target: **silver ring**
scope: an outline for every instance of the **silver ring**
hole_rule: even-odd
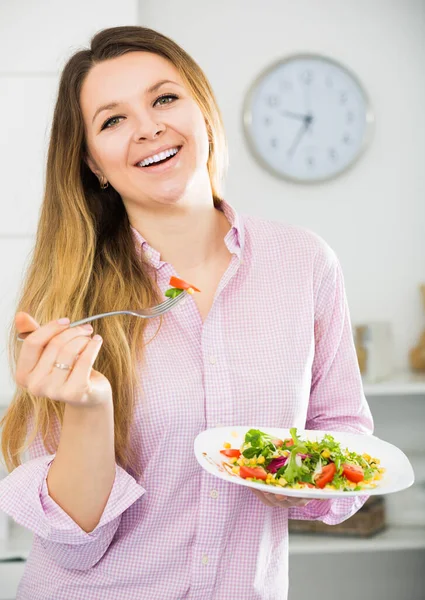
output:
[[[67,370],[72,370],[73,367],[69,365],[61,363],[54,363],[54,367],[56,367],[60,369]]]
[[[72,370],[74,366],[56,362],[54,364],[54,367],[65,370]],[[75,357],[74,365],[78,359],[80,355],[78,353]]]

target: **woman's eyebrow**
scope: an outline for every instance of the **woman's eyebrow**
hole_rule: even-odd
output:
[[[100,106],[96,111],[94,115],[92,121],[92,125],[96,118],[101,111],[110,110],[119,106],[119,105],[125,103],[122,101],[117,102],[113,102],[105,105]],[[170,80],[161,80],[150,87],[146,91],[146,93],[150,94],[158,90],[163,84],[170,83],[182,87],[181,85],[174,81]]]

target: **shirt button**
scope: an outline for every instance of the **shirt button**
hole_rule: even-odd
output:
[[[214,356],[210,356],[209,358],[209,362],[212,364],[216,364],[216,358]]]
[[[213,490],[210,491],[210,497],[215,499],[218,498],[218,491],[213,489]]]
[[[153,256],[153,254],[151,250],[146,250],[145,253],[146,258],[151,259]]]
[[[205,565],[208,563],[208,557],[207,555],[203,555],[202,558],[202,564]]]

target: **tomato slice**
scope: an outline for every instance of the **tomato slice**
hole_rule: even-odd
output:
[[[169,281],[169,285],[175,288],[186,290],[191,289],[197,292],[200,292],[200,290],[194,286],[188,283],[183,280],[176,277],[172,276]]]
[[[239,457],[241,453],[238,449],[224,449],[219,451],[226,456],[231,457]]]
[[[294,442],[292,438],[287,438],[289,439],[285,439],[284,443],[286,447],[293,446],[294,444]]]
[[[276,438],[272,438],[272,442],[276,447],[280,447],[283,446],[284,443],[283,440]]]
[[[352,482],[357,483],[364,480],[364,472],[362,468],[358,465],[350,464],[346,463],[342,465],[343,469],[343,474],[346,478]]]
[[[242,466],[240,467],[240,471],[239,473],[242,478],[255,477],[253,478],[261,479],[265,481],[267,477],[267,473],[263,467],[252,467]]]
[[[332,462],[324,466],[321,473],[315,481],[316,487],[320,488],[324,488],[326,484],[330,483],[333,479],[336,472],[336,468],[335,463]]]

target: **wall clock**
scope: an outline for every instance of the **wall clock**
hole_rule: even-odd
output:
[[[262,166],[276,176],[296,182],[311,183],[328,180],[342,173],[356,162],[370,140],[374,119],[368,96],[359,80],[349,69],[333,59],[315,54],[298,54],[279,60],[260,74],[246,95],[243,114],[245,136],[252,153]]]

